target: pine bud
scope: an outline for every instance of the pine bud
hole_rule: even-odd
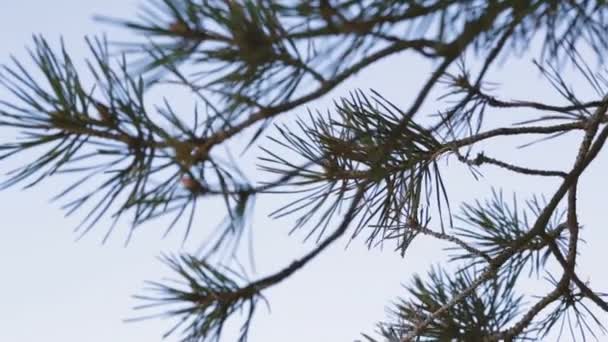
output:
[[[189,168],[195,161],[193,153],[193,146],[187,143],[181,142],[175,142],[173,147],[175,152],[175,157],[176,161],[186,168]]]
[[[416,216],[412,215],[411,215],[407,217],[406,224],[408,228],[419,228],[420,226],[420,225]]]
[[[100,121],[108,125],[112,125],[112,126],[116,124],[116,121],[114,115],[113,115],[108,107],[102,103],[98,102],[95,102],[95,108],[97,109],[99,116]]]
[[[67,129],[74,127],[75,123],[73,118],[71,117],[69,112],[64,110],[53,111],[49,112],[49,121],[54,128]]]
[[[185,22],[181,20],[177,20],[171,24],[170,25],[168,29],[171,33],[178,35],[184,35],[189,34],[191,30]]]
[[[194,193],[201,192],[202,188],[201,189],[201,185],[199,182],[188,175],[184,175],[180,180],[183,187],[190,191]]]
[[[470,88],[471,86],[467,76],[465,75],[458,75],[454,80],[454,85],[459,87],[462,88]]]

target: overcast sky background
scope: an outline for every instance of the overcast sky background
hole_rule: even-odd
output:
[[[123,243],[129,226],[122,224],[106,245],[100,245],[107,222],[78,242],[72,230],[78,218],[64,218],[59,203],[49,203],[49,199],[67,184],[68,179],[56,178],[27,191],[13,188],[0,192],[0,278],[0,341],[15,342],[46,341],[78,342],[125,341],[159,341],[171,322],[156,320],[127,324],[122,320],[139,315],[130,309],[139,303],[129,296],[140,292],[144,280],[158,280],[168,272],[155,258],[161,252],[177,252],[181,249],[182,230],[161,239],[165,226],[162,222],[149,224],[137,234],[126,249]],[[265,292],[272,310],[259,306],[250,335],[252,342],[275,341],[351,341],[359,337],[361,332],[373,332],[375,322],[384,318],[386,306],[404,292],[402,288],[415,273],[426,273],[430,265],[442,260],[441,244],[424,239],[419,239],[402,259],[389,249],[368,251],[359,238],[345,250],[347,240],[341,240],[307,267],[283,283]],[[13,54],[26,65],[31,65],[24,47],[31,44],[31,34],[41,33],[55,44],[61,35],[77,61],[87,55],[83,36],[106,32],[112,40],[129,39],[127,32],[93,21],[94,14],[126,17],[135,13],[135,1],[113,0],[59,1],[22,0],[0,2],[0,63],[7,64]],[[582,245],[579,263],[583,280],[591,279],[594,289],[606,292],[608,288],[608,275],[605,270],[607,232],[605,224],[606,158],[602,155],[591,167],[581,183],[579,212],[584,228],[582,234],[587,243]],[[414,56],[406,54],[387,59],[356,75],[329,96],[313,104],[312,108],[325,110],[331,107],[331,99],[357,88],[377,90],[395,103],[406,107],[430,71],[430,66]],[[288,237],[291,220],[270,220],[265,216],[276,206],[277,198],[259,200],[253,231],[258,278],[285,266],[294,258],[313,248],[313,242],[302,243],[304,232]],[[482,199],[490,193],[491,185],[500,182],[508,195],[515,190],[522,200],[533,193],[551,195],[557,184],[555,180],[522,177],[489,167],[483,169],[485,177],[477,181],[452,161],[445,179],[454,208],[463,200]],[[573,160],[581,135],[573,135],[521,151],[513,147],[530,140],[502,140],[491,148],[479,146],[491,155],[524,165],[568,170]],[[508,63],[492,75],[492,80],[502,82],[502,97],[561,101],[533,69],[530,55]],[[219,218],[213,204],[199,213],[208,224],[200,224],[183,250],[196,251],[203,237]],[[515,117],[525,119],[530,117],[526,111],[506,111],[489,117],[494,125]],[[179,108],[192,108],[188,97],[165,93]],[[1,172],[7,171],[28,160],[22,158],[0,163]],[[282,119],[285,123],[306,111],[300,108]],[[425,105],[426,114],[438,109],[431,98]],[[230,325],[225,341],[232,341],[237,328]],[[577,88],[588,89],[579,79],[575,84]],[[536,294],[542,294],[542,288],[530,290]],[[0,88],[0,97],[6,96],[5,90]],[[2,143],[8,133],[3,129]]]

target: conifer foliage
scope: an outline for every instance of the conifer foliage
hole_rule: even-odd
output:
[[[0,141],[0,161],[24,155],[22,166],[5,174],[0,187],[30,187],[64,173],[74,176],[73,184],[54,195],[68,214],[83,215],[78,234],[85,234],[107,217],[114,221],[106,236],[121,225],[133,230],[154,219],[170,216],[168,230],[183,229],[186,239],[196,219],[197,202],[213,197],[225,205],[226,216],[215,238],[205,242],[205,253],[161,257],[164,263],[173,270],[177,281],[150,282],[146,292],[138,295],[146,316],[170,317],[174,323],[166,333],[185,341],[220,341],[226,320],[242,319],[241,342],[252,332],[256,308],[268,305],[264,290],[280,284],[343,237],[360,237],[370,247],[393,243],[401,256],[422,234],[448,244],[449,263],[432,269],[426,276],[415,276],[376,332],[361,334],[366,341],[496,341],[541,340],[556,328],[579,341],[605,333],[602,319],[608,311],[608,299],[594,284],[582,280],[577,273],[580,222],[577,213],[577,184],[608,139],[608,82],[604,70],[593,70],[590,62],[602,61],[608,50],[608,5],[604,1],[348,0],[143,0],[136,19],[100,18],[105,24],[118,25],[141,36],[137,41],[108,43],[105,38],[87,38],[91,57],[83,63],[75,62],[63,41],[57,48],[40,35],[34,38],[30,54],[35,67],[27,67],[17,59],[3,62],[0,83],[12,96],[0,100],[0,126],[20,131],[17,139]],[[252,219],[256,197],[287,198],[270,216],[292,218],[293,230],[303,230],[318,241],[310,251],[275,273],[256,279],[247,278],[233,261],[217,257],[228,249],[236,249]],[[326,113],[312,109],[316,100],[375,63],[396,54],[415,55],[433,63],[433,71],[411,96],[409,108],[402,108],[373,90],[358,90],[334,101],[334,107]],[[520,175],[558,179],[553,193],[521,201],[495,190],[489,199],[465,204],[452,204],[444,180],[446,159],[465,165],[477,177],[488,167],[498,167]],[[477,152],[479,143],[490,144],[505,136],[542,136],[536,143],[550,145],[553,138],[576,132],[583,138],[568,170],[536,169]],[[503,99],[487,77],[499,62],[530,51],[529,45],[543,46],[535,65],[567,104]],[[167,85],[180,87],[193,96],[191,111],[184,113],[167,101],[146,97],[150,90]],[[245,154],[259,154],[257,165],[265,180],[252,183],[244,165],[224,152],[236,141],[246,143]],[[486,111],[501,112],[525,108],[531,113],[525,121],[489,129],[484,124]],[[583,100],[559,71],[566,65],[575,67],[595,92],[592,100]],[[546,278],[550,289],[540,298],[519,293],[518,282],[531,274]],[[436,92],[442,92],[435,115],[423,115],[421,107]]]

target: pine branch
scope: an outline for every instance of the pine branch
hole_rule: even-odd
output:
[[[608,101],[603,99],[604,103],[594,114],[586,128],[586,133],[581,144],[575,163],[571,171],[554,194],[550,201],[540,213],[536,221],[530,230],[513,243],[509,248],[497,255],[481,274],[464,290],[447,303],[436,310],[426,319],[420,323],[400,341],[413,341],[421,332],[427,326],[437,317],[475,291],[477,287],[496,276],[497,272],[503,264],[536,235],[544,231],[550,216],[561,199],[565,194],[575,183],[584,170],[596,156],[608,137],[608,126],[603,129],[594,143],[591,142],[608,107]],[[526,326],[525,322],[533,317],[543,308],[559,296],[561,289],[564,285],[560,282],[556,289],[535,305],[515,328],[513,332],[518,333]],[[571,237],[570,250],[575,250],[575,243]]]
[[[36,72],[30,72],[17,60],[1,69],[0,81],[13,98],[0,101],[0,126],[22,131],[19,139],[0,145],[0,161],[32,150],[39,154],[8,174],[0,189],[19,184],[31,187],[53,175],[72,174],[81,177],[54,198],[70,198],[64,206],[68,214],[87,208],[80,228],[83,235],[107,215],[114,220],[107,236],[122,216],[131,212],[131,229],[163,215],[175,215],[166,232],[185,217],[187,238],[201,199],[216,197],[225,203],[226,219],[220,223],[220,237],[209,240],[205,258],[187,255],[162,259],[181,278],[181,283],[151,283],[155,295],[142,297],[150,306],[167,308],[160,316],[178,319],[168,334],[180,331],[184,341],[219,341],[225,322],[242,310],[245,315],[239,339],[245,342],[256,306],[263,301],[262,291],[285,281],[351,230],[353,238],[369,227],[368,247],[394,239],[402,256],[419,233],[448,242],[455,259],[467,262],[456,274],[432,270],[427,283],[417,276],[409,290],[412,300],[402,302],[395,312],[396,324],[379,325],[382,333],[392,341],[433,340],[512,340],[534,335],[544,337],[557,322],[575,317],[582,337],[595,331],[586,321],[591,320],[604,332],[602,324],[584,304],[587,299],[608,312],[605,297],[580,280],[576,272],[579,225],[576,210],[576,184],[608,140],[608,80],[588,66],[589,57],[602,61],[608,48],[606,16],[608,5],[594,0],[568,1],[366,1],[300,0],[292,1],[156,0],[145,3],[137,20],[103,19],[141,34],[146,41],[118,44],[123,59],[112,60],[106,40],[86,39],[93,57],[86,61],[88,75],[77,69],[63,43],[55,50],[42,37],[36,37],[31,55]],[[339,100],[327,115],[310,115],[290,125],[279,125],[262,148],[259,169],[277,176],[269,181],[253,185],[229,151],[236,138],[252,133],[247,147],[255,145],[273,121],[328,94],[356,74],[385,59],[405,52],[433,63],[434,70],[411,96],[411,105],[403,110],[375,91],[371,96],[359,91]],[[294,229],[306,227],[318,235],[318,246],[277,272],[252,282],[235,270],[214,265],[212,257],[221,249],[237,244],[251,219],[256,195],[276,196],[295,193],[296,199],[273,212],[271,217],[295,217]],[[499,194],[487,202],[464,206],[461,220],[467,227],[453,227],[450,203],[439,162],[452,154],[471,167],[489,164],[524,175],[561,178],[561,183],[545,204],[534,198],[523,211],[506,203]],[[479,154],[473,160],[459,151],[497,138],[541,135],[543,141],[578,130],[585,134],[570,172],[529,168]],[[544,49],[536,66],[567,105],[557,105],[533,101],[505,100],[489,91],[488,76],[499,58],[525,51],[540,32]],[[554,288],[526,310],[513,289],[525,264],[538,273],[552,255],[564,271],[560,278],[548,277]],[[145,96],[151,87],[166,84],[182,86],[194,95],[195,105],[190,121],[166,100],[155,104]],[[544,113],[513,125],[481,131],[488,110],[507,110],[515,107]],[[561,73],[568,62],[602,100],[582,101]],[[448,90],[436,103],[450,103],[427,127],[418,118],[425,103],[441,84]],[[473,53],[480,62],[474,77],[463,59]],[[345,203],[349,207],[334,231],[325,233]],[[431,210],[438,210],[442,231],[430,229]],[[558,206],[567,196],[567,221],[563,224]],[[579,52],[583,43],[593,53],[583,57]],[[536,125],[562,119],[562,124]]]

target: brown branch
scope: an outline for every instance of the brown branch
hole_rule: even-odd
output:
[[[363,196],[365,189],[364,183],[361,183],[355,194],[347,211],[341,223],[335,231],[318,245],[317,247],[303,257],[293,262],[287,267],[280,271],[250,284],[238,291],[238,292],[249,293],[253,290],[258,292],[277,284],[299,270],[321,253],[335,241],[343,235],[356,214],[358,205]]]
[[[487,262],[491,262],[492,260],[486,253],[478,249],[473,247],[462,240],[452,235],[447,234],[438,232],[419,225],[410,225],[405,227],[421,233],[425,235],[431,236],[438,239],[450,242],[459,246],[468,252],[481,258],[487,261]]]
[[[494,129],[450,142],[447,145],[455,149],[466,146],[491,138],[499,136],[524,135],[525,134],[551,134],[576,130],[584,130],[588,121],[584,121],[577,121],[569,123],[547,126],[535,126],[513,127],[505,127]]]
[[[462,162],[472,166],[479,166],[483,164],[490,164],[515,172],[527,175],[542,176],[549,176],[566,177],[568,173],[561,171],[545,170],[541,170],[522,167],[518,166],[495,159],[487,156],[480,152],[475,159],[468,159],[464,156],[457,153],[458,159]]]
[[[564,113],[568,114],[573,111],[599,107],[602,103],[602,101],[593,101],[577,104],[560,106],[554,105],[550,105],[533,101],[521,100],[516,100],[510,101],[502,100],[488,94],[483,93],[480,88],[469,84],[464,84],[464,89],[471,93],[473,95],[477,96],[485,101],[489,105],[496,108],[527,108],[545,111]]]
[[[591,289],[589,288],[587,284],[580,279],[575,271],[572,275],[572,280],[577,286],[580,290],[582,294],[591,300],[604,311],[608,312],[608,303],[599,296]],[[562,254],[557,245],[552,237],[544,235],[542,235],[545,242],[548,246],[555,257],[563,268],[566,269],[567,267],[567,262],[565,258]]]

